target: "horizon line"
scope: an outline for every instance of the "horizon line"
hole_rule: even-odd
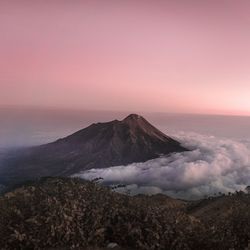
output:
[[[29,110],[27,109],[35,110],[62,111],[89,112],[109,112],[118,113],[135,114],[133,113],[140,114],[159,114],[180,115],[190,115],[211,116],[220,116],[241,117],[250,117],[250,113],[248,114],[243,114],[243,112],[229,112],[217,111],[211,112],[213,111],[205,112],[207,111],[201,112],[199,111],[195,112],[175,111],[176,112],[158,110],[146,111],[140,110],[134,109],[136,110],[125,110],[103,109],[95,109],[79,107],[71,107],[69,106],[65,107],[51,106],[29,105],[7,104],[0,104],[0,109],[18,109]]]

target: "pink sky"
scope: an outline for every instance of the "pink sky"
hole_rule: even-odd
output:
[[[139,1],[104,0],[97,1],[35,0],[1,0],[0,8],[0,105],[51,106],[55,107],[110,110],[204,113],[215,113],[245,115],[250,115],[250,1],[217,0]]]

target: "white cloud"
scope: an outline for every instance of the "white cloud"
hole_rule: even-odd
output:
[[[250,184],[250,140],[238,141],[219,138],[192,133],[180,133],[175,136],[183,145],[192,151],[173,154],[169,156],[165,156],[142,163],[134,163],[127,166],[119,166],[102,169],[92,169],[78,174],[78,176],[87,179],[93,179],[97,177],[102,177],[106,183],[120,183],[129,185],[128,188],[134,193],[142,192],[147,193],[155,193],[160,192],[181,198],[197,198],[217,192],[232,192],[236,190],[244,189],[246,185]]]

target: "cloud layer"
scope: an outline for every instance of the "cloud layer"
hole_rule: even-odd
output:
[[[132,193],[165,193],[172,196],[182,198],[198,198],[220,192],[226,193],[238,190],[244,190],[246,185],[250,184],[250,140],[238,141],[219,138],[212,136],[208,136],[192,133],[181,133],[175,136],[183,145],[192,150],[188,152],[176,153],[169,156],[165,156],[142,163],[134,163],[127,166],[118,166],[105,169],[92,169],[78,174],[78,176],[87,179],[93,179],[97,177],[102,177],[105,183],[112,184],[122,183],[127,184]]]

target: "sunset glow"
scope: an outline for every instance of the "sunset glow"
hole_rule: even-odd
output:
[[[44,1],[0,1],[0,105],[13,105],[46,106],[83,109],[143,111],[228,114],[239,115],[250,115],[250,4],[246,1],[194,1],[160,1],[156,4],[149,1]]]

